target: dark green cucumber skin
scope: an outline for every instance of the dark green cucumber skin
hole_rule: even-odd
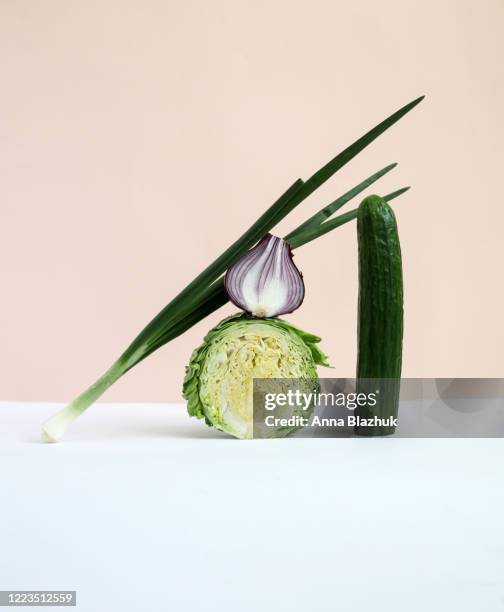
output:
[[[363,200],[358,209],[357,222],[359,262],[358,340],[357,381],[358,392],[378,392],[376,405],[359,408],[356,414],[363,418],[377,417],[382,418],[397,417],[399,400],[403,336],[403,283],[401,249],[394,212],[380,196],[369,196]],[[354,432],[359,435],[378,436],[393,434],[396,428],[392,426],[356,427]]]

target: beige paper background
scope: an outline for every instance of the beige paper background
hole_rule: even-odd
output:
[[[280,235],[361,179],[392,161],[399,165],[376,189],[382,194],[409,183],[414,188],[395,203],[403,247],[406,290],[405,377],[503,376],[503,297],[502,280],[504,207],[501,196],[503,134],[502,31],[504,4],[499,0],[356,1],[256,1],[4,0],[0,3],[1,253],[1,312],[0,399],[67,400],[93,381],[162,306],[247,227],[296,177],[306,177],[366,130],[415,96],[428,94],[425,102],[344,169],[278,228]],[[357,285],[355,224],[351,224],[298,251],[296,259],[308,285],[305,305],[288,319],[321,335],[339,377],[354,374]],[[106,394],[109,400],[178,400],[185,361],[208,328],[234,309],[228,306],[141,364]]]

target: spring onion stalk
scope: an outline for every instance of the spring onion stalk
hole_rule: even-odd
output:
[[[298,180],[235,242],[171,301],[139,334],[114,364],[90,387],[59,412],[44,423],[41,436],[45,441],[54,442],[60,439],[71,423],[91,405],[113,384],[129,370],[157,349],[186,331],[203,318],[227,302],[222,276],[225,271],[296,207],[373,141],[423,100],[423,96],[410,102],[373,128],[331,160],[306,181]],[[306,243],[356,217],[342,219],[336,218],[314,226],[314,218],[309,219],[310,224],[306,232],[291,232],[289,242],[293,248]],[[318,219],[325,219],[340,206],[335,201],[320,212]],[[392,165],[378,172],[374,180],[368,179],[372,182],[392,169]],[[346,199],[342,205],[352,198],[349,191],[341,197]],[[354,196],[360,192],[357,185]]]
[[[308,226],[304,223],[299,227],[300,229],[292,233],[289,242],[292,248],[297,248],[317,238],[350,221],[354,220],[357,216],[358,209],[357,208],[322,223],[314,224]],[[410,189],[410,186],[402,188],[383,197],[384,200],[388,202],[398,197]]]
[[[291,232],[284,239],[288,241],[295,234],[301,233],[309,227],[318,226],[331,216],[345,204],[393,169],[397,166],[397,162],[387,166],[369,177],[347,192],[335,200],[315,214]]]

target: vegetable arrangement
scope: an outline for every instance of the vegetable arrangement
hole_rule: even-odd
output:
[[[283,239],[266,235],[296,207],[380,135],[421,102],[423,95],[404,106],[365,134],[331,160],[306,181],[297,179],[249,229],[163,308],[157,316],[143,329],[111,367],[92,385],[63,409],[44,423],[42,431],[43,440],[54,442],[61,438],[71,423],[100,397],[107,389],[132,368],[159,348],[182,334],[194,325],[226,303],[229,299],[247,312],[257,317],[272,317],[295,310],[302,301],[305,292],[302,278],[291,260],[291,251],[356,218],[358,209],[330,218],[344,205],[396,166],[391,164],[378,171],[329,204],[292,231]],[[225,420],[211,408],[212,385],[208,384],[208,367],[204,362],[205,356],[217,349],[215,344],[237,343],[238,324],[264,341],[267,327],[269,337],[274,337],[276,344],[273,353],[284,343],[286,354],[295,353],[298,371],[312,372],[316,365],[325,363],[325,357],[314,348],[319,339],[278,320],[269,318],[246,320],[243,316],[232,320],[225,320],[210,332],[202,346],[193,354],[184,385],[184,393],[188,401],[189,411],[196,416],[204,416],[207,421],[228,431],[243,434],[248,432],[246,424],[234,422],[231,414]],[[272,266],[265,278],[254,277],[254,270],[260,273],[266,260]],[[384,197],[383,201],[388,202],[404,193],[410,187],[404,187]],[[200,398],[195,398],[197,380],[201,381]],[[280,359],[280,370],[287,372]],[[268,255],[260,259],[268,248]],[[223,276],[227,269],[226,282]]]

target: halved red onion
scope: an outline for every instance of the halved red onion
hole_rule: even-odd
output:
[[[239,308],[257,317],[275,317],[279,315],[292,312],[300,306],[304,298],[305,290],[302,275],[293,262],[291,247],[285,240],[267,233],[256,246],[249,251],[227,270],[225,277],[225,287],[230,300]]]

